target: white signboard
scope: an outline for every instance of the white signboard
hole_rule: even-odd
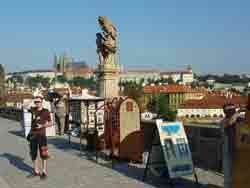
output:
[[[170,178],[175,178],[187,175],[189,175],[193,174],[193,165],[191,152],[188,143],[187,137],[183,126],[181,122],[169,122],[157,121],[157,127],[159,132],[160,140],[164,154],[164,157],[169,174]]]
[[[141,118],[144,120],[152,120],[153,118],[153,114],[150,112],[145,112],[141,114]]]

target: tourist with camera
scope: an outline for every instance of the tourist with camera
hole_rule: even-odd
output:
[[[51,127],[52,125],[51,117],[49,111],[42,106],[43,98],[42,96],[35,96],[34,101],[35,107],[33,107],[29,110],[32,114],[32,121],[31,130],[27,138],[29,140],[30,144],[30,154],[33,164],[33,172],[32,176],[39,176],[43,179],[47,177],[47,166],[46,161],[48,157],[48,150],[46,132],[46,128]],[[42,160],[42,172],[43,173],[39,174],[38,166],[38,162],[37,158],[38,150],[39,150],[40,157]]]

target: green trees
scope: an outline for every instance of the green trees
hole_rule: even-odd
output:
[[[173,79],[172,77],[164,78],[163,77],[156,79],[149,78],[145,81],[149,84],[153,84],[151,83],[156,84],[162,83],[175,84],[176,83]],[[144,79],[143,80],[144,82]]]
[[[162,118],[168,121],[175,121],[176,119],[177,112],[172,110],[169,106],[169,103],[168,96],[163,94],[156,94],[148,95],[144,94],[143,89],[143,84],[144,80],[138,83],[134,81],[121,82],[120,80],[119,85],[119,86],[123,88],[121,95],[127,96],[132,98],[139,104],[140,108],[155,113],[157,113],[159,118]],[[163,79],[159,80],[162,83],[166,82],[168,83],[172,83],[174,82],[172,78],[165,79],[161,78]],[[146,80],[149,81],[153,81],[150,79]]]
[[[131,97],[132,98],[138,103],[140,107],[146,109],[144,110],[150,111],[154,113],[157,113],[159,118],[162,118],[168,121],[175,121],[176,119],[177,112],[170,109],[169,105],[168,96],[163,94],[155,95],[145,95],[143,92],[143,88],[142,84],[131,81],[127,82],[120,82],[120,84],[123,88],[123,90],[122,95]]]
[[[208,75],[197,76],[196,74],[196,76],[199,81],[205,81],[211,78],[213,78],[216,82],[221,83],[227,84],[238,83],[246,83],[250,82],[250,78],[246,77],[241,77],[238,75],[231,74],[217,75],[208,74]]]
[[[67,78],[63,75],[58,75],[60,76],[56,76],[52,81],[53,82],[58,81],[56,82],[63,83],[67,82]]]
[[[30,76],[26,78],[25,78],[21,75],[17,75],[19,74],[15,75],[14,75],[8,78],[7,81],[8,82],[12,83],[14,86],[15,88],[18,84],[20,85],[24,84],[31,88],[35,88],[41,86],[46,87],[46,88],[50,86],[51,82],[50,83],[50,78],[38,75],[36,77],[32,77]]]
[[[78,86],[82,88],[87,88],[91,90],[95,90],[97,89],[96,84],[97,86],[96,79],[95,81],[94,77],[88,78],[77,77],[73,78],[74,79],[68,81],[68,83],[72,86]]]
[[[122,84],[120,84],[124,87],[123,92],[122,94],[126,96],[128,96],[132,98],[139,104],[140,104],[142,96],[143,96],[143,88],[141,84],[137,84],[136,82],[130,81],[131,82],[127,82]]]
[[[5,94],[6,96],[5,89],[5,72],[4,68],[0,63],[0,106],[4,106],[5,104]]]
[[[50,83],[50,78],[46,77],[44,77],[39,75],[35,77],[27,77],[25,81],[25,84],[29,86],[31,88],[35,88],[41,86],[48,88],[50,86],[51,82]]]
[[[175,84],[175,82],[172,77],[169,77],[163,80],[163,82],[165,82],[169,84]]]
[[[7,82],[10,82],[14,84],[14,87],[18,85],[16,84],[24,84],[30,88],[37,88],[42,86],[46,88],[49,88],[51,85],[57,83],[55,82],[62,83],[67,83],[72,86],[79,86],[82,88],[87,88],[91,90],[96,90],[96,81],[94,77],[86,78],[80,77],[76,77],[70,80],[69,80],[63,75],[56,76],[56,77],[51,80],[49,77],[45,77],[40,75],[35,76],[30,76],[24,79],[23,76],[19,75],[14,75],[9,78],[8,78]]]
[[[20,75],[14,75],[7,79],[7,82],[10,82],[14,84],[14,85],[19,84],[23,84],[24,82],[24,80],[22,76]]]
[[[156,97],[156,109],[158,114],[160,118],[166,119],[168,121],[175,121],[176,119],[176,115],[177,115],[176,111],[171,110],[169,107],[168,97],[165,95],[161,94],[157,96]]]
[[[43,77],[41,80],[41,85],[46,88],[49,88],[51,83],[50,78],[46,77]]]
[[[71,86],[78,86],[82,88],[87,88],[91,90],[96,90],[96,83],[97,85],[95,78],[93,77],[88,78],[78,77],[73,77],[75,78],[68,80],[64,75],[60,75],[58,76],[52,80],[53,83],[57,82],[62,83],[67,83]]]
[[[159,118],[163,118],[164,120],[171,121],[175,121],[176,119],[177,112],[172,110],[169,106],[169,104],[168,97],[166,95],[162,94],[158,95],[152,95],[149,103],[148,104],[148,110],[154,113],[157,113]]]

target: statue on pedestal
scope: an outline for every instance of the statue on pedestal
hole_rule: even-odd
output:
[[[97,52],[99,60],[98,69],[97,67],[96,73],[98,81],[98,95],[106,99],[112,99],[113,97],[117,97],[119,94],[119,89],[118,85],[119,77],[119,73],[120,69],[117,62],[116,63],[117,45],[117,31],[115,27],[112,23],[107,17],[103,16],[99,16],[98,19],[98,23],[102,31],[103,32],[96,33],[96,38]]]
[[[117,31],[115,27],[112,23],[107,17],[103,16],[99,16],[98,18],[98,22],[103,32],[101,34],[100,32],[96,34],[96,37],[97,53],[99,57],[99,61],[100,65],[113,64],[115,65],[115,56],[117,49]]]

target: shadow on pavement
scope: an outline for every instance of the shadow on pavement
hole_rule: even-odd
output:
[[[0,154],[0,158],[7,159],[11,165],[12,165],[18,169],[22,171],[32,173],[32,167],[25,163],[23,158],[20,157],[9,153],[2,153],[4,154]]]
[[[113,168],[111,160],[107,160],[107,156],[101,153],[99,153],[98,161],[99,161],[97,164],[106,168],[112,169],[113,170],[132,179],[137,179],[135,180],[141,181],[144,173],[144,165],[130,164],[127,162],[115,161]],[[161,177],[157,177],[149,173],[148,176],[147,180],[145,183],[152,186],[160,188],[166,188],[170,187],[179,188],[223,188],[218,186],[212,185],[197,185],[194,180],[183,179],[181,178],[173,180],[173,185],[171,185],[167,179]],[[66,152],[71,151],[75,151],[79,152],[77,155],[92,162],[96,163],[95,152],[92,152],[84,150],[83,151],[81,155],[79,150],[80,146],[78,142],[79,141],[72,141],[70,145],[66,137],[60,137],[58,138],[50,138],[48,143],[53,145],[58,149],[62,150]],[[77,140],[79,139],[74,139]]]
[[[175,179],[171,181],[165,177],[158,177],[149,172],[148,173],[147,180],[143,182],[145,183],[152,186],[159,188],[172,188],[170,187],[179,188],[199,188],[202,186],[195,183],[195,180],[190,180],[179,178],[180,179]],[[143,181],[142,179],[144,172],[145,166],[143,165],[130,164],[125,162],[116,162],[113,168],[112,167],[111,165],[107,164],[99,164],[102,166],[109,168],[118,172],[130,178],[135,179],[139,181]],[[209,188],[211,187],[206,187]]]
[[[24,138],[24,134],[23,131],[9,131],[7,132],[16,136],[18,136]]]
[[[52,144],[53,145],[58,149],[60,149],[66,151],[72,150],[76,150],[80,152],[80,147],[79,143],[73,142],[72,141],[69,145],[69,142],[67,138],[63,137],[56,137],[54,138],[48,138],[48,144]]]

